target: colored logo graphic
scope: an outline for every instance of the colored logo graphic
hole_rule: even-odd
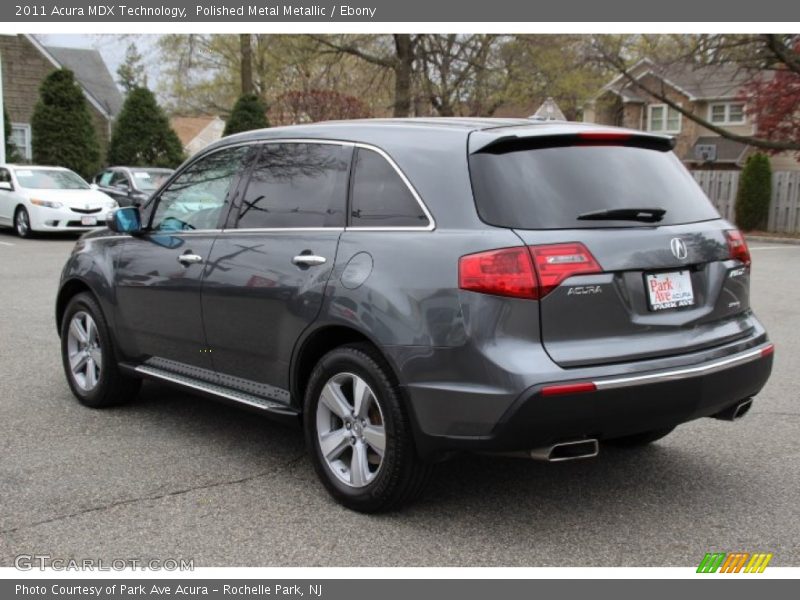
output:
[[[697,569],[696,573],[763,573],[773,556],[773,553],[706,553],[703,559],[700,563]]]

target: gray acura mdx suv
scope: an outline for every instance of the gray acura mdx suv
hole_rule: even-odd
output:
[[[744,414],[770,375],[773,347],[749,305],[750,254],[742,234],[720,216],[672,152],[672,138],[587,124],[490,119],[416,119],[337,122],[261,130],[224,138],[187,162],[143,206],[118,209],[106,229],[83,236],[64,268],[55,312],[68,384],[80,402],[95,408],[133,399],[143,378],[152,378],[303,424],[310,454],[323,485],[342,504],[361,511],[387,510],[410,500],[421,491],[435,461],[458,451],[504,452],[553,461],[595,456],[601,442],[632,446],[659,440],[679,424],[704,416],[733,420]]]

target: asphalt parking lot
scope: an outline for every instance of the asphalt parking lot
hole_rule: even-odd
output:
[[[754,259],[752,303],[777,345],[774,374],[747,417],[735,424],[706,419],[682,426],[667,438],[644,450],[602,450],[598,459],[556,464],[468,455],[440,466],[426,498],[401,513],[367,517],[339,507],[326,495],[305,455],[301,432],[255,415],[148,382],[135,404],[102,412],[83,408],[71,397],[62,372],[52,311],[60,270],[76,238],[22,240],[0,230],[0,566],[11,566],[16,554],[48,554],[55,557],[148,558],[193,558],[196,566],[695,566],[709,550],[774,552],[772,566],[800,566],[800,269],[800,246],[750,242]]]

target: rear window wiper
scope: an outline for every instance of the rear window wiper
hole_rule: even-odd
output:
[[[605,209],[583,213],[577,216],[577,220],[624,220],[646,222],[658,222],[662,220],[667,211],[660,208],[618,208],[616,209]]]

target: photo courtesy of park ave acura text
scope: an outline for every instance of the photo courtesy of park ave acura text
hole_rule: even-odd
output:
[[[183,576],[205,567],[526,567],[677,568],[681,578],[764,578],[800,564],[800,335],[800,33],[757,33],[759,22],[706,33],[601,32],[501,32],[490,23],[427,23],[418,33],[376,21],[384,5],[115,5],[109,19],[48,22],[53,5],[31,6],[1,35],[0,270],[0,564],[11,578],[64,572]],[[301,575],[298,592],[248,591],[245,595],[325,596]]]

